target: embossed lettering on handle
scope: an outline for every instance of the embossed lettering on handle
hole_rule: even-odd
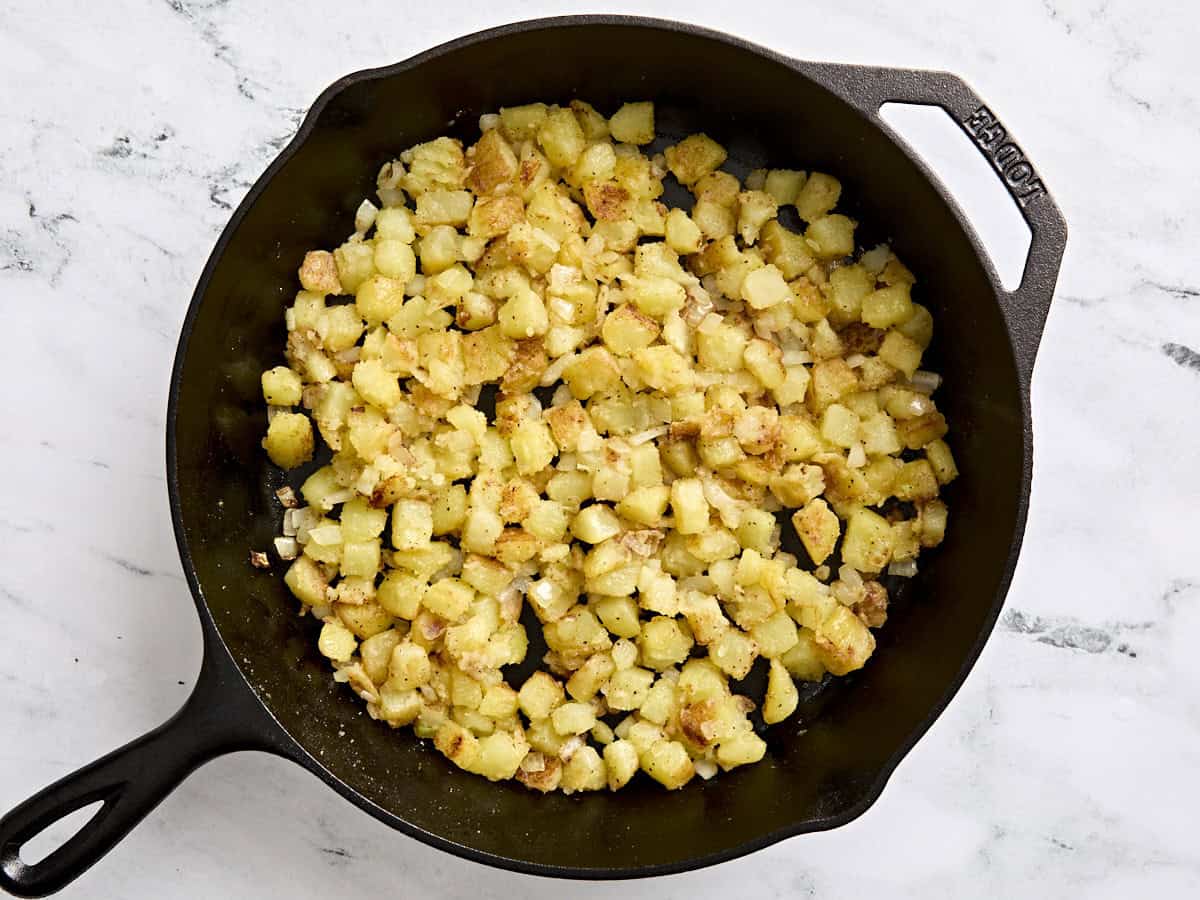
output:
[[[1025,154],[1015,142],[1007,139],[1009,133],[987,106],[981,105],[961,120],[960,124],[976,143],[992,165],[1000,174],[1006,187],[1017,202],[1023,207],[1034,198],[1046,193],[1045,187]]]

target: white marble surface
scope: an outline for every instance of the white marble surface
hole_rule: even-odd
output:
[[[1200,559],[1194,531],[1200,366],[1199,180],[1200,112],[1194,42],[1200,18],[1186,3],[1160,3],[1152,16],[1134,1],[1016,0],[1003,4],[756,3],[749,19],[724,3],[663,1],[608,9],[696,20],[807,58],[952,69],[966,77],[1018,133],[1067,215],[1072,236],[1035,379],[1036,481],[1026,543],[1003,622],[956,701],[896,773],[878,805],[839,832],[800,838],[711,870],[639,884],[571,886],[495,871],[455,859],[387,830],[287,762],[245,754],[202,769],[65,896],[81,898],[328,896],[526,897],[823,896],[1196,896],[1200,889],[1200,847],[1195,834],[1200,788],[1200,658],[1191,646],[1200,625]],[[167,718],[188,693],[199,662],[199,635],[171,536],[163,473],[163,431],[169,370],[185,305],[213,242],[231,210],[325,85],[349,70],[387,63],[481,26],[583,8],[552,2],[407,2],[257,4],[174,0],[79,4],[69,0],[5,1],[0,9],[0,318],[9,375],[0,380],[0,462],[6,475],[0,495],[0,808]],[[955,177],[964,154],[947,150],[938,163]]]

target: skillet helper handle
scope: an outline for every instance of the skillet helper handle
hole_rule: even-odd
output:
[[[176,715],[160,727],[50,785],[0,818],[0,890],[22,897],[42,897],[60,890],[97,862],[197,767],[216,756],[243,749],[279,750],[272,742],[261,709],[252,710],[258,718],[251,718],[240,708],[254,702],[245,684],[231,684],[225,668],[213,662],[208,651],[196,689]],[[73,836],[38,863],[28,864],[19,857],[22,846],[61,818],[98,801],[103,805]]]
[[[972,141],[1011,196],[1031,232],[1031,243],[1019,286],[1012,291],[1006,290],[993,270],[991,277],[1005,318],[1023,387],[1029,389],[1036,355],[1060,269],[1067,238],[1067,224],[1036,169],[1008,129],[976,93],[959,77],[945,72],[846,65],[799,63],[801,70],[852,104],[887,132],[893,131],[878,114],[886,102],[936,106],[948,114]]]

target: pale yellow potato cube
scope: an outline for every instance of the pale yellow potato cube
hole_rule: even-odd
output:
[[[840,214],[830,214],[812,221],[805,232],[805,240],[820,259],[833,259],[843,257],[854,252],[854,231],[856,224],[852,219]]]
[[[699,534],[708,527],[709,505],[704,493],[703,484],[696,478],[679,478],[670,485],[670,501],[675,520],[675,529],[680,535]]]
[[[601,690],[611,711],[628,711],[638,709],[646,698],[654,680],[654,672],[637,666],[617,670],[607,684]]]
[[[528,475],[542,471],[548,467],[558,452],[558,448],[546,423],[540,420],[526,420],[517,425],[510,440],[513,455],[516,462],[518,472],[523,475]]]
[[[387,572],[377,590],[377,602],[392,615],[407,620],[412,620],[417,616],[424,594],[428,588],[428,583],[411,574],[392,569]]]
[[[318,641],[318,648],[323,655],[332,660],[340,662],[348,660],[353,654],[357,648],[357,641],[353,633],[341,622],[332,620],[325,623],[322,627]]]
[[[798,641],[798,631],[792,618],[784,611],[780,610],[753,627],[750,633],[758,647],[760,655],[772,659],[783,656]]]
[[[772,169],[766,175],[763,190],[768,194],[781,206],[794,204],[807,179],[806,173],[801,171],[778,169]]]
[[[607,784],[610,790],[615,791],[626,785],[637,771],[639,766],[638,752],[635,746],[629,740],[617,740],[605,745],[603,752],[603,758],[606,765]]]
[[[709,657],[718,668],[730,677],[736,680],[746,677],[758,655],[758,646],[752,637],[735,628],[727,628],[720,632],[709,645]]]
[[[519,290],[501,306],[498,312],[498,322],[502,333],[507,337],[515,339],[523,339],[536,337],[546,334],[549,327],[549,318],[543,301],[533,289],[525,288]]]
[[[290,590],[301,602],[310,606],[323,605],[326,601],[326,590],[329,580],[323,573],[320,566],[308,556],[301,555],[291,563],[284,577],[285,583]]]
[[[638,641],[642,663],[649,668],[661,671],[681,663],[687,659],[694,642],[689,629],[677,619],[664,616],[657,616],[642,625],[640,637]]]
[[[391,539],[393,547],[398,550],[409,550],[422,548],[431,542],[433,531],[433,517],[431,505],[425,501],[402,499],[393,506]]]
[[[569,794],[573,792],[603,790],[607,783],[607,775],[605,763],[597,750],[590,746],[583,746],[572,755],[564,767],[560,785],[563,792]]]
[[[798,692],[791,675],[781,660],[772,658],[768,675],[768,683],[763,705],[763,719],[768,724],[775,724],[788,718],[798,706]]]
[[[668,789],[677,789],[682,787],[695,775],[695,769],[686,749],[682,743],[675,741],[662,740],[653,744],[639,756],[640,767],[652,778]]]
[[[551,721],[554,728],[560,735],[566,736],[582,734],[589,731],[596,723],[596,717],[591,704],[571,701],[564,703],[553,710],[550,715]]]
[[[272,461],[282,468],[289,469],[297,467],[311,460],[313,455],[315,444],[311,421],[305,414],[280,412],[270,420],[263,446]]]
[[[627,303],[618,307],[605,317],[601,330],[601,335],[605,344],[611,351],[619,356],[627,356],[639,349],[650,346],[659,335],[661,328],[655,320],[638,309],[635,305]]]
[[[295,406],[301,402],[302,384],[299,374],[286,366],[278,366],[264,372],[261,377],[261,381],[264,399],[268,404],[278,406]]]
[[[639,145],[651,143],[655,136],[654,105],[651,101],[626,103],[609,119],[608,126],[614,140],[624,143]]]
[[[812,172],[798,192],[795,201],[797,211],[802,219],[811,222],[827,214],[836,206],[841,194],[841,184],[835,177],[819,172]]]
[[[518,703],[521,711],[532,720],[547,719],[555,708],[563,703],[565,695],[562,684],[547,672],[539,671],[532,674],[524,683],[518,693]]]
[[[751,308],[759,310],[773,307],[790,299],[792,295],[791,290],[780,271],[773,265],[769,264],[751,272],[744,277],[741,287],[741,296]]]

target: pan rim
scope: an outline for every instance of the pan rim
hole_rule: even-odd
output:
[[[355,84],[390,77],[448,53],[513,34],[569,27],[622,26],[684,34],[725,44],[786,66],[804,75],[803,62],[740,37],[688,23],[643,16],[582,14],[528,19],[475,32],[442,43],[397,63],[354,71],[334,81],[317,96],[294,135],[252,185],[223,228],[199,276],[182,323],[171,373],[166,420],[167,484],[173,530],[185,577],[202,625],[204,658],[216,657],[234,672],[265,714],[278,737],[286,738],[290,751],[274,750],[303,766],[354,805],[403,834],[470,861],[524,874],[578,880],[618,880],[679,874],[733,860],[795,836],[839,828],[859,818],[878,800],[894,772],[946,709],[965,682],[993,632],[1013,578],[1025,531],[1032,480],[1032,438],[1029,388],[1020,389],[1023,461],[1015,521],[1006,561],[992,601],[978,635],[958,671],[937,702],[884,763],[857,803],[837,815],[805,820],[769,831],[716,852],[671,862],[613,868],[575,867],[548,864],[498,855],[461,844],[424,829],[386,809],[339,778],[302,745],[278,719],[243,672],[217,628],[197,575],[184,525],[180,495],[176,429],[184,365],[196,319],[215,270],[242,221],[281,168],[311,136],[324,109],[337,96]],[[992,263],[969,220],[945,187],[915,151],[885,123],[873,123],[910,158],[946,201],[994,286],[998,283]]]

